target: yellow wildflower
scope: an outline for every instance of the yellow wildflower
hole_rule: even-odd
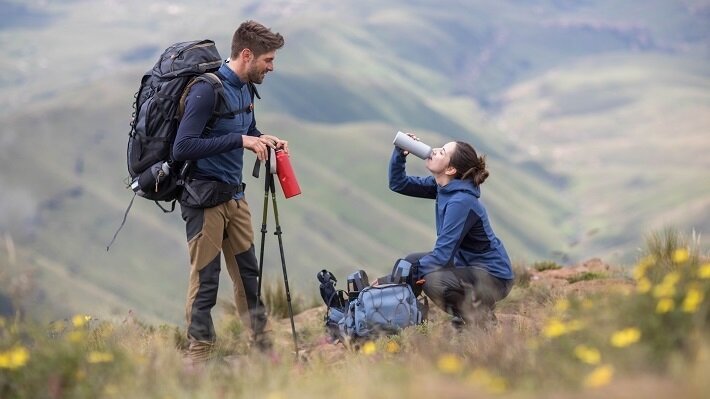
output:
[[[682,311],[689,313],[693,313],[697,310],[699,306],[703,301],[704,297],[703,292],[696,287],[690,287],[682,304]]]
[[[386,351],[389,353],[397,353],[400,351],[400,347],[398,343],[395,341],[389,341],[386,346]]]
[[[75,328],[79,328],[84,326],[91,318],[91,316],[85,315],[74,315],[72,319],[72,323]]]
[[[681,276],[679,272],[675,271],[665,274],[662,284],[666,284],[672,286],[673,286],[679,281]]]
[[[676,263],[681,263],[686,262],[689,258],[689,253],[687,249],[683,248],[679,248],[674,251],[672,255],[672,260]]]
[[[633,277],[638,280],[645,276],[645,274],[650,266],[655,263],[655,259],[652,255],[648,255],[640,260],[633,270]]]
[[[676,287],[665,284],[659,284],[654,288],[653,292],[653,296],[657,298],[664,298],[673,297],[675,294],[675,288]]]
[[[107,352],[92,351],[88,354],[87,359],[88,363],[105,363],[112,362],[114,359],[113,353]]]
[[[637,342],[641,338],[641,333],[639,329],[634,327],[630,327],[622,330],[617,331],[612,335],[611,340],[611,344],[616,347],[622,348],[630,345]]]
[[[645,267],[640,264],[633,268],[632,274],[635,280],[639,280],[645,277],[645,274],[647,270],[647,266],[645,266]]]
[[[639,293],[643,294],[647,293],[651,290],[652,286],[652,285],[651,281],[644,277],[639,280],[638,281],[636,288]]]
[[[16,347],[8,351],[0,353],[0,368],[15,369],[22,367],[26,364],[29,359],[29,352],[26,348],[22,347]]]
[[[4,328],[5,326],[5,320],[1,315],[0,317],[0,328]]]
[[[547,337],[552,338],[560,336],[566,334],[570,332],[567,326],[561,321],[556,319],[551,319],[543,329],[543,334]]]
[[[583,383],[585,387],[591,388],[595,388],[603,386],[608,384],[611,380],[613,376],[614,368],[610,365],[604,365],[596,368],[590,373],[586,377]]]
[[[371,355],[375,353],[376,353],[376,346],[374,342],[372,341],[367,341],[362,347],[362,353],[366,355]]]
[[[599,363],[601,359],[601,355],[599,351],[595,348],[584,345],[579,345],[575,347],[574,352],[575,356],[583,362],[592,365],[600,364]]]
[[[267,395],[267,399],[284,399],[286,396],[280,391],[273,391]]]
[[[463,369],[463,363],[460,358],[453,354],[446,354],[441,356],[438,360],[437,365],[440,371],[447,374],[456,374],[460,373]]]
[[[710,263],[706,263],[702,265],[701,265],[698,270],[698,277],[701,279],[710,279]]]
[[[671,297],[675,295],[675,286],[680,279],[680,274],[674,271],[667,274],[659,285],[654,288],[653,293],[654,297],[659,298]]]
[[[669,298],[663,298],[658,301],[656,309],[656,313],[663,314],[667,313],[673,310],[674,308],[674,303],[673,299]]]

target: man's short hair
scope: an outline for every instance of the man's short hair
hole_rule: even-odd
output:
[[[231,58],[236,59],[243,49],[247,48],[251,50],[256,58],[265,53],[279,49],[284,46],[284,39],[281,34],[272,32],[270,29],[255,21],[249,20],[244,22],[238,27],[233,36],[231,52]]]

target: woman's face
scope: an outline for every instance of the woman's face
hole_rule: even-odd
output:
[[[455,151],[456,147],[456,142],[450,142],[439,148],[433,148],[431,158],[426,160],[426,167],[432,174],[436,175],[445,172],[450,165],[451,154]]]

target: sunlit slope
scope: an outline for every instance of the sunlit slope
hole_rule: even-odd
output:
[[[668,224],[691,227],[701,233],[710,223],[710,186],[707,173],[710,168],[708,130],[710,123],[710,84],[706,62],[658,55],[634,56],[620,54],[583,60],[556,68],[537,78],[511,88],[503,97],[503,107],[498,119],[510,137],[521,146],[522,158],[545,160],[550,169],[570,176],[571,184],[566,196],[575,206],[574,216],[565,223],[579,233],[578,241],[569,248],[570,253],[630,255],[628,248],[637,245],[636,232],[657,229]]]

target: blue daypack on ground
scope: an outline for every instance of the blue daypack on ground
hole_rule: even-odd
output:
[[[400,258],[394,266],[392,274],[378,280],[379,284],[370,287],[366,273],[361,269],[349,275],[347,292],[335,289],[336,279],[330,272],[323,270],[317,275],[321,285],[321,294],[328,308],[324,319],[326,328],[333,339],[337,339],[346,342],[354,340],[370,339],[382,334],[396,334],[406,327],[420,324],[427,319],[428,303],[426,298],[422,301],[417,300],[417,296],[412,288],[412,264]]]

